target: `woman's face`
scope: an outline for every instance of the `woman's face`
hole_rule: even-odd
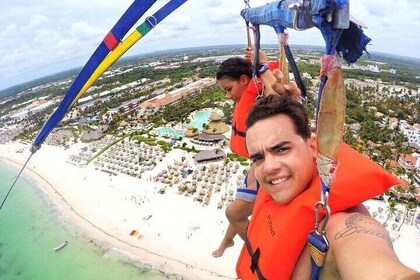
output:
[[[219,86],[226,94],[227,98],[232,100],[235,102],[239,102],[243,93],[247,87],[250,80],[246,75],[242,75],[239,80],[234,80],[227,78],[222,78],[217,81],[217,82]]]

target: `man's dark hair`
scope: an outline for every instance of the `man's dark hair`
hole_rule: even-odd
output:
[[[296,133],[306,140],[311,136],[309,125],[308,117],[306,108],[302,104],[297,101],[289,94],[282,94],[280,95],[271,95],[265,96],[259,99],[253,106],[247,116],[246,121],[246,125],[247,129],[259,121],[281,114],[288,116],[292,121]]]
[[[216,74],[216,79],[218,80],[223,79],[227,79],[234,80],[236,81],[240,79],[241,75],[247,75],[250,79],[252,76],[253,69],[252,67],[252,63],[248,60],[241,57],[234,57],[227,59],[221,63]]]

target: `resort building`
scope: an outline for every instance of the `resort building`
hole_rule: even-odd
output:
[[[203,163],[211,161],[223,160],[226,156],[226,155],[223,151],[219,149],[214,149],[216,150],[208,150],[200,152],[193,156],[193,158],[197,164],[199,163]]]
[[[185,137],[192,138],[196,137],[198,134],[198,129],[193,126],[189,126],[186,131],[185,133]]]
[[[418,124],[416,124],[413,126],[406,124],[403,130],[403,133],[407,139],[410,146],[417,147],[419,147],[420,145],[420,125]]]
[[[398,161],[399,165],[405,169],[407,171],[413,171],[416,163],[416,159],[414,156],[407,154],[400,154],[399,160]]]
[[[206,126],[205,126],[203,131],[204,133],[213,135],[217,134],[221,134],[225,133],[229,131],[229,128],[224,122],[223,123],[220,115],[214,112],[213,111],[210,117],[209,122]]]
[[[154,108],[163,108],[169,105],[175,104],[183,98],[194,95],[198,92],[201,92],[201,90],[216,84],[215,78],[204,78],[192,83],[191,83],[186,86],[181,88],[175,89],[167,93],[163,93],[159,95],[141,103],[139,107]]]
[[[99,139],[103,137],[104,135],[101,131],[97,130],[93,131],[89,131],[91,132],[84,131],[81,136],[81,140],[84,141],[98,140]]]
[[[211,145],[211,144],[220,142],[226,140],[226,138],[223,134],[229,131],[229,127],[221,120],[221,116],[214,112],[213,112],[210,117],[208,125],[204,125],[203,133],[198,134],[198,136],[191,142],[204,145]]]

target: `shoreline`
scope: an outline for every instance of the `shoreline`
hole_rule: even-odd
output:
[[[112,232],[108,229],[103,227],[100,222],[93,219],[92,216],[87,216],[83,209],[74,203],[73,199],[69,199],[62,186],[56,186],[56,182],[50,178],[52,174],[44,174],[46,170],[44,168],[40,168],[35,159],[31,159],[24,171],[37,182],[38,187],[43,190],[50,199],[69,220],[72,228],[76,227],[82,231],[87,239],[92,242],[104,251],[112,250],[120,254],[122,258],[127,258],[136,264],[140,264],[140,267],[150,268],[161,272],[166,275],[176,277],[176,279],[235,279],[235,275],[227,275],[221,271],[214,271],[206,267],[213,267],[208,265],[209,259],[216,263],[226,263],[228,255],[216,259],[211,256],[211,251],[204,252],[199,254],[208,254],[207,261],[200,262],[202,267],[179,258],[162,254],[168,250],[164,248],[156,248],[156,252],[145,246],[140,246],[137,239],[128,240],[129,234],[127,233],[125,238],[119,235],[120,231],[116,231]],[[1,154],[0,157],[6,164],[12,165],[20,170],[24,162],[18,157],[12,157],[8,158]],[[212,243],[212,248],[216,249],[222,237],[214,237]],[[44,147],[43,151],[51,149],[53,147]],[[71,166],[67,163],[65,165],[81,170],[81,168]],[[231,274],[234,273],[234,265],[231,269]],[[185,254],[191,253],[190,250],[186,250]],[[118,228],[119,224],[112,224]],[[236,256],[232,259],[236,262]],[[96,171],[98,174],[104,172]],[[162,199],[165,195],[160,195]],[[105,174],[99,174],[105,177]]]
[[[222,239],[227,226],[224,209],[216,209],[215,197],[207,207],[197,203],[192,198],[177,193],[176,187],[169,188],[164,194],[160,194],[161,184],[145,178],[135,178],[121,174],[117,176],[111,176],[105,172],[97,170],[92,166],[78,167],[66,162],[71,151],[51,146],[46,146],[31,159],[25,169],[38,185],[53,202],[70,222],[70,226],[83,232],[83,236],[104,251],[112,250],[139,267],[150,268],[177,279],[236,279],[235,267],[243,242],[236,236],[234,246],[227,249],[221,258],[213,258],[211,254],[218,246]],[[404,225],[400,233],[389,229],[391,238],[395,238],[394,249],[402,262],[415,270],[420,271],[420,260],[414,260],[409,252],[420,250],[419,230],[414,226]],[[0,160],[20,169],[29,155],[15,151],[28,148],[19,142],[0,146]],[[386,202],[369,200],[363,203],[369,206],[371,213],[377,211],[379,207],[386,209]],[[129,236],[132,230],[138,231],[140,236]],[[381,214],[376,219],[381,221]],[[157,167],[156,174],[161,171]]]

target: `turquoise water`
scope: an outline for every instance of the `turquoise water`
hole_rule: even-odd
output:
[[[10,280],[21,279],[36,280],[99,279],[103,280],[120,279],[138,279],[143,280],[148,279],[157,280],[170,278],[160,273],[133,263],[119,254],[112,250],[105,251],[88,240],[80,231],[70,227],[66,218],[40,188],[36,187],[35,182],[30,176],[23,175],[17,182],[8,199],[0,211],[0,280]],[[0,161],[0,198],[2,202],[14,177],[18,174],[18,170]],[[65,240],[69,241],[68,245],[56,253],[53,248]]]
[[[188,126],[192,125],[193,126],[201,131],[203,128],[203,124],[207,124],[209,120],[211,113],[208,111],[202,111],[196,113],[194,118],[189,124],[188,122]]]
[[[162,136],[169,135],[173,137],[181,137],[181,139],[184,135],[184,133],[182,132],[180,132],[168,127],[160,127],[154,130],[154,131],[157,135]]]
[[[203,127],[203,124],[207,124],[209,120],[211,113],[207,111],[202,111],[197,113],[196,112],[194,119],[189,123],[185,125],[188,126],[193,126],[201,131],[202,131]],[[154,131],[157,135],[162,136],[168,135],[174,137],[184,137],[184,133],[173,129],[169,127],[159,127],[154,130]]]

